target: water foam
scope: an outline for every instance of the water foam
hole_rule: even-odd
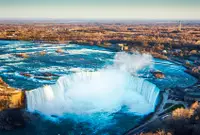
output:
[[[88,49],[73,49],[71,50],[67,50],[68,53],[72,55],[77,54],[84,54],[97,53],[102,53],[109,54],[114,53],[109,51],[104,50],[100,50]]]

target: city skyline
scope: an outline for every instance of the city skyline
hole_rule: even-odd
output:
[[[162,0],[150,0],[152,1],[144,0],[139,1],[133,0],[106,0],[99,1],[91,0],[87,0],[83,1],[79,0],[70,1],[66,0],[56,0],[58,1],[50,0],[37,0],[33,1],[27,0],[0,0],[0,18],[26,18],[24,19],[33,18],[44,18],[67,19],[187,19],[189,20],[200,19],[200,0],[170,0],[166,1]]]

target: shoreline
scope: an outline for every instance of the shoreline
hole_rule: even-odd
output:
[[[161,103],[162,105],[163,99],[163,92],[160,92],[159,95],[158,99],[160,96],[161,98],[155,107],[155,108],[154,112],[152,112],[144,116],[143,120],[141,120],[138,124],[137,123],[135,127],[131,128],[124,133],[122,134],[124,135],[128,135],[130,131],[140,127],[140,126],[145,124],[146,122],[151,120],[152,117],[153,119],[153,117],[160,107]]]

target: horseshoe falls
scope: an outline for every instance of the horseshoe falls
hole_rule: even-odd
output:
[[[99,70],[91,72],[84,72],[74,73],[63,76],[58,79],[56,83],[52,85],[48,85],[26,92],[27,102],[27,109],[32,112],[36,111],[44,114],[50,116],[52,115],[61,116],[68,113],[77,115],[81,114],[85,114],[104,113],[110,114],[115,113],[121,111],[124,106],[129,113],[133,113],[137,115],[144,115],[154,111],[159,93],[159,89],[153,84],[149,82],[142,78],[133,75],[134,73],[136,74],[139,69],[150,64],[149,62],[151,58],[148,56],[139,55],[139,54],[134,55],[123,53],[119,53],[115,58],[113,66],[109,66]],[[141,58],[144,62],[135,63],[137,62],[131,64],[130,60],[136,59]],[[121,58],[125,57],[126,61]]]

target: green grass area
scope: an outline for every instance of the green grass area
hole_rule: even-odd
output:
[[[178,104],[174,105],[167,110],[166,109],[167,113],[172,111],[178,108],[185,108],[183,104]]]
[[[164,112],[160,114],[159,115],[159,116],[164,114],[169,113],[178,108],[185,108],[183,104],[176,104],[174,105],[169,108]]]
[[[172,106],[174,104],[172,103],[166,103],[163,108],[164,109],[166,109]]]

